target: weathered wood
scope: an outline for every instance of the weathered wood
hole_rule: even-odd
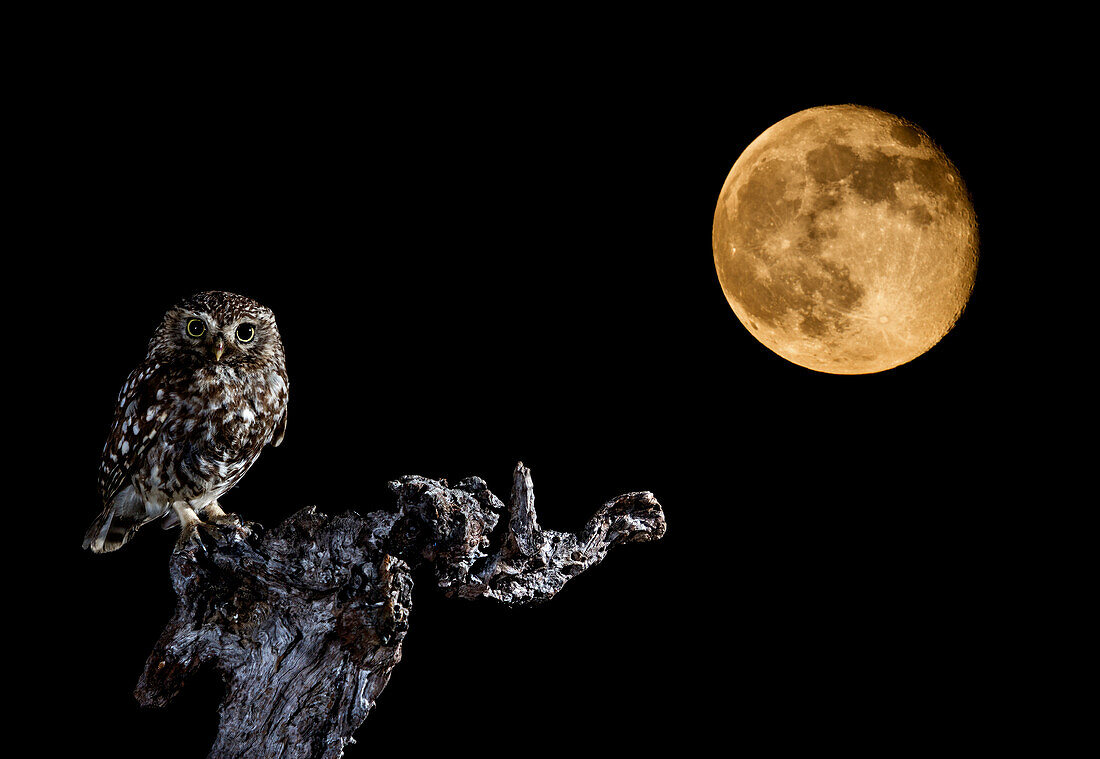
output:
[[[135,694],[145,706],[165,706],[198,669],[209,663],[226,683],[218,734],[210,757],[338,757],[367,716],[399,660],[412,602],[412,570],[423,564],[431,565],[438,585],[449,596],[471,599],[483,596],[509,604],[540,603],[553,597],[569,579],[602,561],[611,545],[660,539],[666,528],[660,504],[649,492],[623,494],[604,505],[577,534],[541,529],[536,520],[530,471],[520,463],[515,469],[511,503],[506,506],[475,476],[455,485],[411,475],[389,484],[397,500],[395,511],[327,516],[310,506],[267,533],[258,525],[205,525],[196,537],[177,546],[169,566],[178,606],[149,658]]]

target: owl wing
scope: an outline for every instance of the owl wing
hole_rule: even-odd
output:
[[[160,363],[144,363],[132,371],[119,393],[113,424],[102,454],[98,479],[99,493],[104,504],[108,503],[126,483],[135,466],[160,431],[167,417],[168,397],[171,383]]]
[[[285,405],[281,416],[276,423],[270,443],[273,447],[277,447],[282,443],[285,436],[287,424],[287,411]]]

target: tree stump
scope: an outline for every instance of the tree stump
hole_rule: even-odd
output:
[[[369,713],[399,660],[412,604],[413,569],[430,564],[439,587],[449,596],[470,599],[484,596],[511,605],[547,602],[572,578],[603,560],[612,544],[658,540],[666,531],[661,507],[650,492],[627,493],[607,502],[577,534],[541,529],[536,520],[530,471],[520,463],[516,466],[510,504],[506,506],[475,476],[451,486],[445,481],[409,475],[388,484],[397,500],[396,510],[328,516],[309,506],[268,532],[256,524],[203,525],[195,537],[176,545],[169,568],[179,603],[148,660],[135,692],[141,705],[164,707],[200,667],[213,665],[226,684],[217,737],[210,757],[339,757]]]

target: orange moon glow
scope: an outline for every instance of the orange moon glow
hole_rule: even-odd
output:
[[[965,307],[973,287],[978,257],[976,214],[960,174],[939,147],[919,127],[890,114],[858,105],[812,107],[781,120],[758,136],[734,163],[721,191],[713,219],[712,246],[719,280],[730,306],[750,333],[779,356],[811,370],[839,374],[875,373],[899,366],[927,352],[951,329]]]

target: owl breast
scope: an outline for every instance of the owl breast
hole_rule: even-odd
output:
[[[287,382],[276,370],[260,377],[243,375],[230,367],[216,366],[196,373],[191,382],[171,399],[174,412],[166,422],[161,440],[150,453],[141,480],[145,485],[146,497],[168,508],[173,501],[183,500],[200,503],[214,500],[237,484],[259,456],[264,446],[272,440],[275,426],[286,409]]]

